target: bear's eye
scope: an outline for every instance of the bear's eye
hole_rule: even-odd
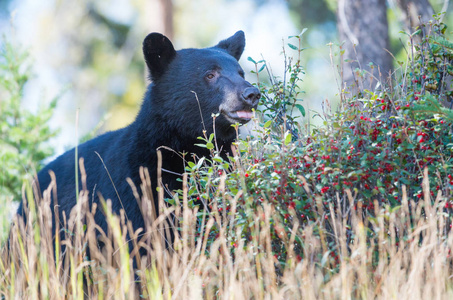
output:
[[[206,78],[210,80],[211,80],[216,76],[212,73],[210,73],[206,75]]]

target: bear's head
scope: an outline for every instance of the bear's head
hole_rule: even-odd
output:
[[[213,47],[201,49],[184,49],[176,51],[168,38],[158,33],[150,33],[143,42],[143,50],[146,63],[149,69],[150,77],[152,81],[149,90],[152,94],[151,105],[153,115],[166,123],[164,127],[171,131],[177,131],[179,138],[195,138],[202,135],[203,128],[207,131],[208,135],[214,131],[214,126],[217,139],[226,142],[235,139],[235,130],[231,125],[236,123],[245,124],[253,117],[252,110],[256,108],[261,97],[259,90],[244,79],[244,72],[238,63],[245,46],[245,39],[243,31],[238,31],[231,37],[222,41]],[[214,122],[212,115],[220,113]]]

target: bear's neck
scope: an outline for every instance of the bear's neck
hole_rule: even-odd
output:
[[[176,128],[170,126],[167,120],[164,120],[158,112],[158,108],[153,106],[153,102],[152,97],[154,97],[151,83],[146,93],[140,110],[135,121],[131,126],[129,134],[134,136],[135,147],[133,155],[140,160],[143,166],[147,166],[154,165],[157,149],[163,150],[163,160],[175,160],[176,155],[184,152],[188,154],[186,158],[190,160],[194,153],[199,159],[204,156],[210,156],[210,152],[205,148],[194,145],[197,144],[203,144],[203,141],[198,139],[196,133],[189,134],[181,125]],[[217,139],[217,144],[222,156],[226,159],[228,155],[231,155],[231,145],[235,138],[231,134],[231,138],[223,139]],[[167,155],[173,150],[174,155]]]
[[[155,107],[153,97],[156,97],[151,83],[146,93],[140,110],[132,127],[134,131],[132,134],[134,134],[141,147],[136,148],[140,148],[146,145],[142,150],[154,152],[160,147],[167,147],[179,153],[181,152],[194,153],[199,157],[211,155],[209,151],[194,144],[203,144],[202,140],[198,139],[198,136],[202,136],[202,132],[191,132],[184,128],[184,124],[179,124],[175,127],[174,122],[169,122],[168,118],[161,115],[159,111],[159,107]],[[230,153],[232,144],[236,136],[233,128],[228,126],[227,130],[232,132],[227,135],[221,133],[221,137],[217,136],[217,147],[224,152]],[[226,131],[222,127],[221,132]]]
[[[210,156],[210,152],[205,148],[194,145],[204,143],[195,136],[189,136],[181,127],[177,128],[167,128],[168,124],[154,110],[151,99],[152,95],[150,90],[147,91],[140,111],[135,121],[129,126],[127,134],[131,135],[134,147],[131,147],[131,151],[128,156],[129,167],[137,171],[131,176],[136,185],[139,186],[140,180],[138,170],[141,166],[148,168],[153,186],[157,181],[157,171],[158,166],[157,155],[157,150],[161,150],[162,164],[162,182],[167,186],[169,190],[173,190],[181,188],[180,183],[178,180],[185,171],[183,166],[188,165],[184,161],[194,161],[193,154],[198,158]],[[229,155],[232,156],[231,149],[231,145],[234,139],[218,140],[218,145],[222,158],[227,160]],[[182,152],[186,153],[183,161],[182,157]]]

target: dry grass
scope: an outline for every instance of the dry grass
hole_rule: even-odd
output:
[[[281,238],[289,250],[286,265],[279,264],[271,252],[271,221],[274,208],[266,203],[256,212],[252,238],[246,247],[231,219],[236,209],[234,198],[230,214],[205,215],[202,222],[197,224],[197,211],[188,208],[186,194],[181,208],[164,209],[156,220],[149,196],[149,178],[142,171],[144,196],[142,200],[143,213],[148,221],[145,232],[132,232],[131,224],[125,221],[124,215],[116,216],[107,213],[109,233],[97,238],[93,218],[94,207],[89,211],[87,204],[89,194],[81,191],[79,204],[63,222],[67,223],[68,233],[63,241],[53,240],[51,232],[50,187],[44,194],[43,198],[35,208],[31,206],[26,224],[16,219],[11,231],[9,252],[4,246],[0,262],[0,299],[137,299],[141,296],[150,299],[303,299],[453,299],[451,248],[453,244],[442,208],[446,200],[440,193],[433,204],[425,187],[425,200],[416,203],[405,196],[401,208],[393,211],[376,206],[376,218],[363,221],[360,204],[356,211],[351,207],[346,215],[330,207],[332,217],[321,224],[300,227],[293,223],[293,235]],[[167,249],[165,239],[171,227],[166,216],[176,214],[177,225],[181,229],[171,249]],[[303,258],[299,263],[291,246],[298,234],[304,241]],[[336,242],[339,250],[339,262],[335,269],[335,261],[330,256],[326,244]],[[208,233],[214,225],[221,227],[220,236],[208,247],[207,240]],[[233,248],[227,238],[238,234],[238,246]],[[139,258],[136,250],[141,247],[148,248],[148,255]],[[204,238],[196,239],[197,226],[203,226]],[[129,254],[128,237],[133,240],[134,250]],[[106,243],[101,251],[97,246],[98,238]],[[91,260],[85,259],[87,244],[90,248]],[[135,275],[133,265],[135,259],[139,266]],[[353,204],[353,196],[349,191],[345,192]],[[65,245],[65,255],[61,253],[61,245]],[[366,237],[375,232],[375,239]],[[396,239],[407,235],[406,241]],[[353,242],[348,238],[353,234]]]

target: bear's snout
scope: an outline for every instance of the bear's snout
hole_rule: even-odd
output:
[[[242,100],[243,101],[251,107],[254,108],[256,108],[261,97],[260,91],[255,87],[248,87],[242,92],[241,96]]]
[[[257,108],[261,95],[259,89],[246,82],[246,87],[242,89],[230,90],[226,88],[224,102],[220,105],[219,110],[226,118],[231,124],[238,123],[245,124],[251,120],[253,116],[252,110]]]

